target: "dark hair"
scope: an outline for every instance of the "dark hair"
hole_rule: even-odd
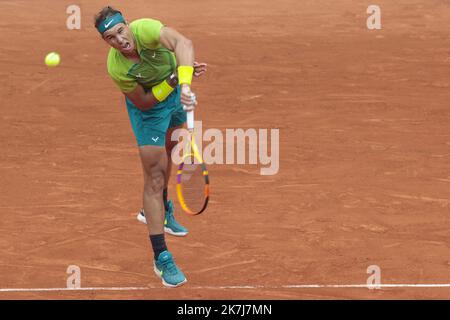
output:
[[[105,20],[106,19],[118,13],[122,14],[121,12],[109,6],[105,7],[99,12],[99,13],[94,16],[95,26],[95,28],[98,28],[99,24]]]

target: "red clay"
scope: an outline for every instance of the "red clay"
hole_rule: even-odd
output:
[[[121,94],[106,73],[107,48],[92,26],[92,16],[102,7],[103,1],[81,0],[82,31],[66,30],[66,4],[58,1],[2,1],[0,27],[8,36],[8,42],[0,52],[1,140],[0,169],[0,232],[0,288],[65,288],[67,267],[73,264],[82,267],[82,287],[157,287],[146,291],[114,292],[0,293],[0,299],[67,298],[205,299],[406,298],[450,298],[450,288],[352,289],[282,289],[283,285],[318,284],[366,284],[368,265],[381,266],[383,283],[449,283],[450,132],[449,93],[450,44],[448,19],[450,8],[438,0],[377,1],[382,11],[382,30],[369,31],[366,27],[366,4],[348,0],[208,1],[156,3],[140,0],[117,5],[130,21],[142,17],[154,17],[181,31],[194,41],[198,61],[209,62],[209,73],[193,85],[200,103],[197,113],[205,128],[280,128],[280,172],[273,176],[261,176],[257,165],[211,165],[212,201],[207,213],[196,217],[184,216],[177,205],[178,219],[191,230],[187,239],[168,237],[168,243],[189,281],[184,287],[174,290],[163,289],[152,271],[152,257],[145,226],[136,222],[135,215],[141,204],[142,177],[140,163]],[[42,63],[46,53],[54,51],[60,52],[63,64],[50,70]],[[198,288],[202,287],[264,285],[264,289],[238,289]]]

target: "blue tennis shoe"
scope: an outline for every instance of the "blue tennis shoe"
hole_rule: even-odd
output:
[[[188,281],[182,271],[176,265],[172,255],[169,251],[166,250],[159,254],[158,259],[154,263],[154,270],[157,276],[161,278],[163,285],[169,287],[174,288],[182,285]]]

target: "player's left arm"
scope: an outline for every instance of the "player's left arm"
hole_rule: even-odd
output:
[[[174,52],[179,66],[188,66],[193,67],[193,75],[199,76],[206,72],[207,65],[204,63],[198,63],[194,61],[195,54],[194,47],[192,41],[174,29],[169,27],[162,27],[160,34],[160,43],[166,48]],[[182,84],[181,100],[182,104],[188,106],[192,105],[192,101],[191,94],[190,84]]]
[[[193,66],[195,53],[193,44],[191,40],[181,34],[177,31],[169,27],[162,27],[160,33],[160,43],[166,48],[174,52],[177,60],[178,65],[183,66]]]
[[[163,27],[160,32],[160,41],[163,46],[170,50],[174,52],[177,58],[178,65],[184,65],[181,61],[188,62],[193,62],[194,72],[194,77],[199,77],[204,74],[207,70],[207,64],[193,61],[194,54],[192,41],[188,39],[175,30],[169,27]],[[185,51],[192,52],[192,57],[187,57],[184,53]],[[182,56],[186,59],[180,58]],[[178,53],[176,49],[176,48],[178,48]],[[191,63],[187,65],[192,65]]]

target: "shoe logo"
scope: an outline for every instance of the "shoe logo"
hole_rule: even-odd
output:
[[[112,24],[113,20],[109,22],[110,23],[105,24],[105,28],[107,28]]]
[[[157,142],[159,138],[160,137],[152,137],[151,139],[155,142]]]

